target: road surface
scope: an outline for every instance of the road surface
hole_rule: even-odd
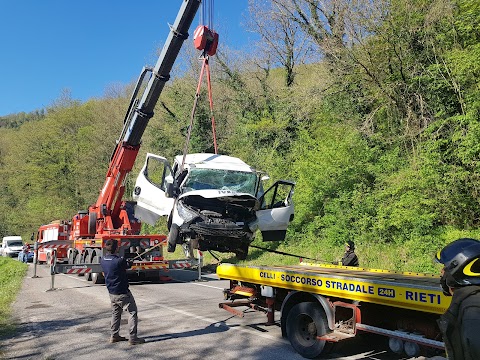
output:
[[[185,270],[169,272],[172,281],[161,283],[131,283],[131,290],[136,300],[139,311],[138,335],[147,339],[145,344],[132,346],[125,342],[109,344],[110,307],[108,293],[104,285],[94,285],[78,275],[55,275],[54,290],[50,290],[51,280],[48,266],[37,266],[37,278],[33,278],[33,264],[29,264],[29,270],[13,308],[14,317],[19,325],[17,333],[12,337],[0,340],[0,358],[6,359],[77,360],[112,359],[206,359],[297,360],[304,359],[294,351],[287,340],[282,338],[279,325],[265,326],[266,315],[247,309],[243,319],[234,317],[229,313],[218,308],[218,303],[223,301],[222,290],[228,286],[228,282],[217,278],[215,274],[203,274],[202,281],[196,281],[198,272]],[[347,341],[324,358],[349,360],[366,359],[406,359],[388,352],[384,338],[366,334]],[[122,319],[121,335],[127,336],[127,312]],[[276,321],[281,317],[276,312]]]

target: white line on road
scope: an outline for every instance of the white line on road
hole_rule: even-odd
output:
[[[201,316],[172,307],[160,304],[155,304],[156,307],[161,307],[167,310],[175,312],[207,323],[212,324],[216,327],[224,326],[232,330],[239,331],[251,334],[265,338],[271,340],[281,342],[286,344],[290,343],[287,340],[280,338],[254,330],[247,328],[243,325],[238,325],[238,327],[232,327],[228,325],[222,321],[218,321],[214,319]],[[138,302],[144,302],[150,304],[150,302],[143,299],[139,299]]]

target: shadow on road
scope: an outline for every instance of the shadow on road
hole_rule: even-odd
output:
[[[222,322],[217,323],[211,324],[202,329],[193,330],[179,333],[164,334],[157,336],[151,336],[145,337],[146,342],[156,342],[173,339],[180,338],[191,337],[195,336],[202,335],[217,333],[228,331],[230,327]]]

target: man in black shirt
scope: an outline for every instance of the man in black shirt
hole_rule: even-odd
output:
[[[343,266],[352,266],[356,267],[360,265],[359,264],[358,258],[354,251],[355,249],[355,245],[353,241],[349,240],[350,241],[347,241],[344,255],[341,261]]]
[[[129,285],[126,270],[131,267],[131,263],[122,257],[116,255],[118,245],[116,240],[108,239],[105,244],[107,253],[100,261],[105,278],[106,286],[108,290],[111,302],[112,313],[111,328],[111,334],[110,343],[114,343],[120,341],[126,341],[127,339],[119,335],[120,324],[122,311],[125,308],[130,314],[128,322],[129,326],[129,341],[130,345],[143,344],[145,340],[137,337],[137,325],[138,321],[137,312],[137,307],[133,296],[129,289]]]

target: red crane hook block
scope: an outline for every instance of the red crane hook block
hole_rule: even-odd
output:
[[[219,36],[215,31],[211,30],[206,26],[200,25],[194,30],[194,44],[195,48],[199,50],[203,50],[207,55],[212,56],[216,53],[217,48],[218,44]]]

